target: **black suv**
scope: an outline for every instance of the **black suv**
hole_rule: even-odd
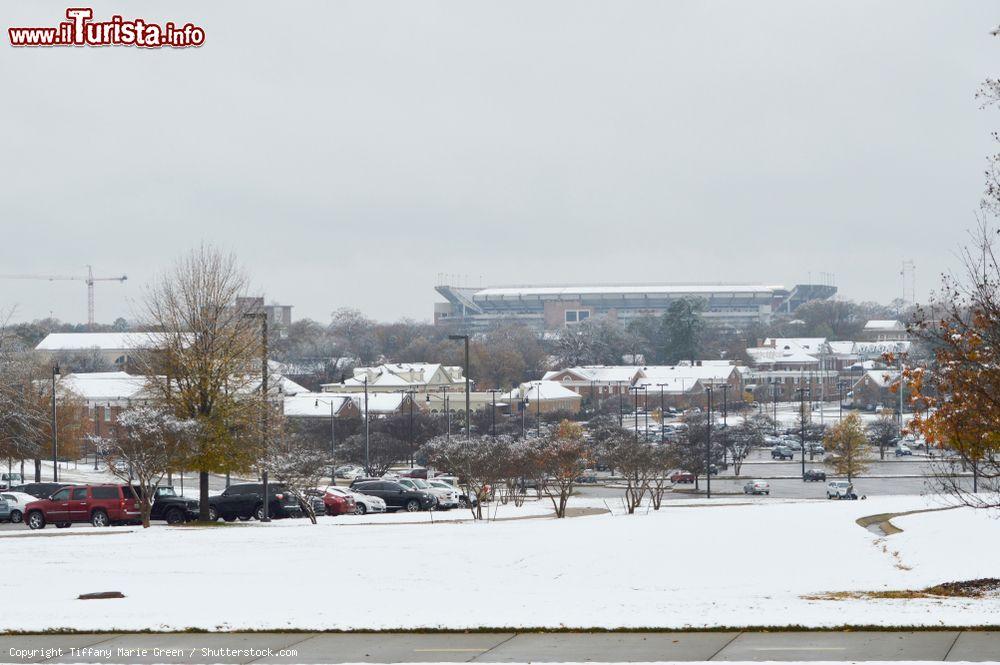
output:
[[[350,490],[378,497],[384,500],[388,510],[395,510],[404,509],[409,512],[432,509],[436,505],[437,501],[433,495],[427,492],[413,490],[396,482],[382,479],[377,480],[363,479],[352,482]]]
[[[826,472],[820,469],[811,468],[805,470],[803,478],[804,481],[816,481],[814,482],[826,481]]]
[[[793,451],[787,446],[780,445],[774,447],[771,454],[773,459],[785,460],[784,459],[792,460],[794,457]]]
[[[51,483],[40,482],[38,483],[29,483],[11,487],[10,491],[22,492],[41,499],[46,499],[60,489],[69,486],[69,484],[49,482]]]
[[[176,524],[198,519],[199,515],[199,504],[198,500],[178,495],[172,486],[161,486],[156,488],[150,515],[150,520],[162,520],[170,524]],[[132,489],[138,499],[141,495],[142,487],[133,485]]]
[[[209,519],[214,521],[220,518],[228,522],[240,519],[245,521],[254,518],[259,520],[263,518],[263,483],[241,483],[231,485],[222,494],[209,497]],[[269,483],[268,489],[269,497],[269,518],[300,517],[303,513],[297,498],[287,490],[286,485]]]

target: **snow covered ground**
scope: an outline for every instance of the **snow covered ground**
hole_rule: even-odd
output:
[[[382,526],[359,525],[355,517],[325,518],[316,527],[303,520],[278,521],[269,527],[252,522],[211,528],[94,529],[83,524],[66,531],[10,532],[0,539],[0,558],[9,572],[0,579],[0,597],[18,611],[5,614],[3,630],[76,629],[345,629],[523,627],[665,627],[877,624],[907,627],[1000,624],[999,600],[807,600],[802,596],[830,591],[920,588],[941,582],[997,575],[994,553],[1000,543],[1000,522],[989,515],[961,509],[912,515],[894,520],[905,532],[883,538],[856,525],[856,517],[940,506],[931,498],[908,496],[850,502],[702,500],[675,502],[659,511],[634,515],[608,514],[559,520],[545,518],[477,523],[391,523],[376,515]],[[538,514],[550,508],[542,502],[504,509],[506,516]],[[123,591],[126,599],[78,601],[80,592]],[[570,505],[589,505],[579,498]]]

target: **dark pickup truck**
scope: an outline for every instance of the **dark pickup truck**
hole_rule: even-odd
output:
[[[215,521],[220,518],[229,522],[240,519],[245,521],[254,518],[261,520],[263,516],[263,483],[241,483],[231,485],[221,494],[209,498],[209,519]],[[269,483],[268,489],[269,499],[268,510],[270,518],[300,517],[304,514],[297,498],[282,484]]]
[[[161,486],[156,488],[150,515],[150,520],[160,520],[165,521],[169,524],[178,524],[197,519],[199,515],[199,503],[196,499],[179,496],[172,486]],[[132,489],[137,498],[141,496],[142,488],[133,484]]]

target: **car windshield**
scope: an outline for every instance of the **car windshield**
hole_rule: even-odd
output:
[[[428,483],[420,479],[413,479],[412,482],[417,487],[421,489],[426,489],[430,486]]]
[[[177,495],[173,487],[158,487],[155,496],[158,497],[176,497]]]

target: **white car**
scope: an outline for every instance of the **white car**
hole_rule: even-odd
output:
[[[437,507],[441,509],[449,509],[459,507],[459,500],[460,494],[457,489],[435,486],[428,482],[421,479],[413,478],[399,478],[396,482],[416,491],[421,491],[430,493],[437,499],[438,503]]]
[[[359,478],[364,477],[364,470],[362,467],[355,465],[344,465],[335,470],[336,477],[349,480],[353,480]]]
[[[0,497],[8,503],[10,509],[9,520],[13,523],[18,523],[22,522],[24,513],[24,506],[28,503],[39,500],[38,498],[23,492],[13,492],[7,491],[0,493]]]
[[[854,499],[858,498],[854,491],[852,483],[842,480],[837,481],[832,481],[827,484],[827,499]]]
[[[334,486],[328,486],[325,490],[333,493],[353,498],[355,502],[355,514],[363,515],[367,513],[382,513],[386,512],[386,504],[384,500],[379,497],[355,492],[346,488]]]
[[[16,472],[10,473],[5,472],[0,475],[0,490],[6,490],[11,487],[19,485],[24,482],[22,475]]]
[[[743,490],[745,494],[757,495],[762,494],[769,495],[770,487],[769,482],[762,480],[751,480],[744,485]]]

